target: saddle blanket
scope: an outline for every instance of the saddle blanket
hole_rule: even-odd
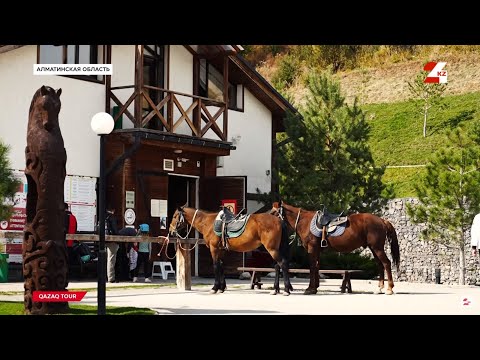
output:
[[[345,230],[347,223],[346,221],[345,223],[338,225],[331,226],[327,226],[327,237],[330,236],[339,236],[343,234]],[[316,224],[317,222],[317,218],[318,212],[312,219],[310,226],[310,230],[313,235],[320,238],[322,237],[322,228],[318,228]]]
[[[227,237],[231,238],[239,237],[243,233],[245,229],[250,216],[250,214],[246,215],[242,215],[238,220],[234,220],[225,225],[227,229]],[[218,214],[214,222],[214,231],[217,236],[222,237],[222,231],[223,225],[222,221],[223,215],[223,210],[218,213]]]

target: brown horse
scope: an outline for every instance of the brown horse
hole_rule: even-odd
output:
[[[385,240],[388,239],[390,243],[393,261],[396,266],[398,272],[400,259],[399,246],[395,229],[390,222],[370,213],[359,213],[350,215],[348,217],[347,225],[343,234],[339,236],[328,236],[327,240],[328,246],[338,252],[346,253],[354,250],[360,247],[367,247],[371,250],[379,270],[379,293],[384,287],[384,272],[386,269],[388,281],[388,287],[385,293],[389,295],[393,293],[394,284],[391,269],[391,263],[384,250]],[[289,205],[284,202],[274,202],[270,213],[285,218],[294,231],[298,234],[302,241],[303,245],[307,249],[310,265],[310,282],[308,287],[304,293],[306,295],[315,294],[319,285],[319,254],[321,247],[321,239],[313,235],[310,230],[310,224],[317,211],[309,211]]]
[[[281,267],[283,273],[285,290],[283,295],[289,295],[293,289],[289,279],[288,268],[288,241],[286,225],[278,218],[267,213],[262,213],[258,214],[251,214],[245,228],[244,232],[239,236],[228,240],[228,250],[243,252],[251,251],[263,245],[277,263],[275,266],[276,274],[274,285],[274,290],[271,294],[276,294],[280,292],[279,281],[279,272]],[[183,206],[178,208],[174,214],[169,229],[170,234],[185,238],[190,232],[194,228],[203,234],[206,245],[209,249],[212,257],[215,277],[215,282],[213,287],[210,292],[215,293],[219,292],[223,293],[226,288],[225,278],[223,268],[223,256],[227,250],[223,245],[221,237],[217,236],[214,231],[214,223],[217,213],[200,210]],[[187,235],[179,235],[186,231]]]

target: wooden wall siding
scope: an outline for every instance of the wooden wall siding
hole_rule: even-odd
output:
[[[233,199],[237,200],[237,212],[246,207],[244,200],[245,195],[244,190],[244,178],[228,177],[219,177],[215,178],[200,178],[199,191],[200,202],[199,207],[202,209],[210,211],[219,211],[219,208],[223,199]]]
[[[188,175],[200,176],[203,157],[201,154],[197,154],[184,152],[181,154],[176,154],[171,150],[164,150],[157,147],[143,145],[136,155],[137,169],[160,172],[164,172],[163,167],[163,163],[164,159],[170,159],[174,160],[174,169],[173,173]],[[177,159],[180,158],[189,159],[185,162],[182,162],[182,167],[177,167]],[[200,167],[197,167],[197,161],[200,161]]]
[[[202,171],[201,173],[202,177],[215,177],[216,175],[216,157],[207,157],[205,159],[201,169]]]

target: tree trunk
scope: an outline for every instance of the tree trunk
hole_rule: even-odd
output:
[[[425,105],[424,112],[424,116],[423,133],[423,137],[426,137],[427,118],[428,114],[428,110],[426,106]]]
[[[465,262],[465,256],[464,247],[462,246],[460,247],[459,248],[459,261],[460,259],[459,266],[459,285],[465,285],[465,277],[466,273]]]

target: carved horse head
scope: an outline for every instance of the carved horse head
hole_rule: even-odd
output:
[[[48,131],[51,131],[56,128],[59,128],[58,116],[61,106],[60,96],[62,92],[62,89],[55,90],[48,86],[44,85],[36,91],[32,99],[29,111],[29,127],[34,126],[34,127],[43,128]]]

